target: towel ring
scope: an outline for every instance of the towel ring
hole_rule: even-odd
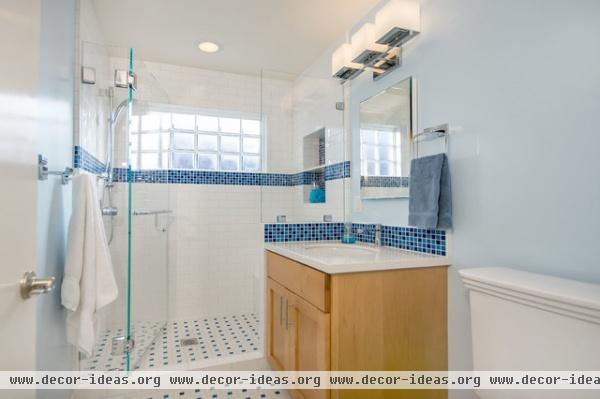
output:
[[[447,123],[427,128],[412,137],[413,150],[415,155],[415,158],[419,158],[419,140],[420,142],[422,137],[424,141],[434,140],[440,138],[444,137],[444,153],[448,153],[449,143],[449,124]]]

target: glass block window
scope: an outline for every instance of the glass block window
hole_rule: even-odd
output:
[[[361,129],[360,134],[361,166],[361,176],[402,176],[402,164],[401,160],[402,148],[401,132],[396,129],[388,129],[381,127],[382,128],[365,129]]]
[[[154,111],[132,116],[130,126],[130,159],[132,168],[137,170],[168,169],[260,172],[262,168],[263,137],[260,119],[246,116],[236,116],[229,113],[223,115],[204,113],[162,111]]]

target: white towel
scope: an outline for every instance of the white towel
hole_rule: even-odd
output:
[[[95,339],[95,323],[98,310],[114,301],[118,295],[118,290],[114,274],[108,245],[105,233],[95,185],[96,181],[95,177],[87,173],[82,172],[73,178],[73,210],[69,227],[69,233],[65,268],[61,292],[62,304],[69,311],[67,317],[67,340],[81,352],[87,355],[91,355]]]

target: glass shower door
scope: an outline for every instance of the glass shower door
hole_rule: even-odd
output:
[[[143,62],[136,62],[133,50],[130,50],[128,70],[131,81],[128,88],[128,109],[127,140],[125,144],[127,149],[127,239],[128,251],[127,274],[127,334],[129,345],[126,362],[128,370],[159,368],[167,364],[163,351],[156,350],[156,346],[161,344],[169,313],[168,304],[169,226],[171,219],[170,197],[168,175],[168,160],[166,156],[170,145],[168,114],[157,111],[153,104],[164,104],[168,102],[165,92],[161,90],[149,68]]]
[[[161,338],[169,315],[168,276],[169,255],[170,197],[168,181],[167,161],[163,155],[171,144],[163,129],[167,122],[163,115],[155,110],[154,104],[168,105],[169,100],[148,65],[134,59],[133,49],[111,46],[99,43],[82,42],[81,66],[95,72],[95,80],[82,82],[80,88],[79,132],[75,150],[80,160],[77,167],[99,176],[99,193],[105,229],[118,288],[118,297],[114,302],[100,310],[97,316],[97,332],[93,352],[90,356],[80,356],[80,370],[130,370],[165,366],[162,357],[153,355],[153,346]]]

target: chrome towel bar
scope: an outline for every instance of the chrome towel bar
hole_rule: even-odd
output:
[[[64,171],[50,171],[48,168],[48,162],[47,158],[40,154],[38,156],[38,180],[42,181],[47,180],[49,175],[56,175],[61,176],[61,182],[63,185],[67,185],[71,179],[74,171],[74,169],[70,167],[65,167]]]
[[[415,155],[418,159],[419,155],[419,141],[425,141],[434,140],[440,138],[444,138],[444,152],[447,153],[449,146],[449,135],[450,131],[449,124],[447,123],[427,128],[423,130],[423,131],[412,136],[412,143],[416,147]]]
[[[166,214],[170,214],[174,212],[170,210],[152,210],[154,211],[148,210],[133,210],[132,213],[133,216],[138,216],[153,215]]]

